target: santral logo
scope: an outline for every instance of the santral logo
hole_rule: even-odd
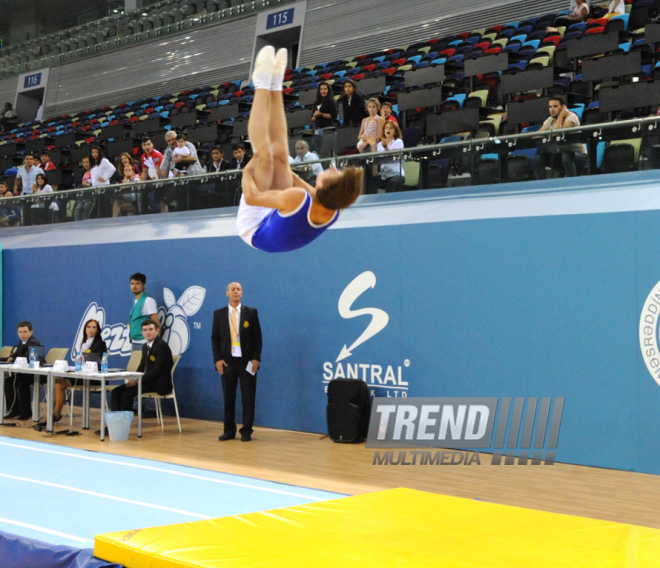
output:
[[[187,319],[197,313],[201,307],[205,298],[206,289],[198,286],[190,286],[177,301],[171,290],[164,288],[164,294],[165,306],[157,308],[162,330],[162,337],[169,345],[174,355],[182,355],[187,349],[190,342],[190,330]],[[106,314],[104,308],[100,307],[96,302],[92,302],[86,310],[80,322],[71,353],[73,358],[79,346],[85,322],[91,319],[97,320],[102,328],[102,338],[107,344],[109,355],[131,356],[131,345],[128,326],[122,323],[112,325],[106,324]]]
[[[345,343],[334,363],[328,361],[323,364],[323,381],[326,385],[331,380],[335,378],[352,378],[364,380],[372,387],[372,396],[376,394],[375,387],[388,389],[387,396],[407,396],[408,382],[404,381],[402,367],[394,365],[382,365],[369,363],[347,362],[341,363],[352,356],[355,349],[381,332],[389,323],[389,315],[382,309],[371,307],[356,309],[351,308],[359,297],[376,286],[377,279],[374,273],[366,270],[349,283],[340,296],[338,304],[338,311],[342,318],[350,319],[362,316],[371,316],[369,323],[362,333],[348,347]],[[408,367],[411,363],[406,359],[404,366]]]

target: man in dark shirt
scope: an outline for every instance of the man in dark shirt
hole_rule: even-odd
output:
[[[32,375],[24,374],[15,374],[5,382],[5,395],[7,403],[8,413],[4,418],[10,419],[15,418],[19,420],[28,420],[32,418],[30,385],[33,381]],[[19,357],[24,357],[29,360],[30,348],[41,345],[37,338],[33,334],[33,325],[28,321],[21,321],[17,327],[18,335],[20,340],[12,350],[11,355],[7,358],[7,362],[12,363]]]

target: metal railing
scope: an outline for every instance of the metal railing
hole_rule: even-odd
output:
[[[352,166],[365,168],[364,194],[431,189],[445,189],[449,195],[481,193],[485,185],[493,186],[505,182],[526,182],[535,179],[540,168],[544,177],[562,177],[562,160],[553,162],[552,157],[572,151],[567,144],[585,144],[587,164],[578,170],[578,175],[591,175],[647,169],[660,169],[660,117],[650,117],[557,130],[492,137],[422,146],[384,153],[373,152],[292,163],[292,167],[302,179],[313,185],[316,180],[315,164],[325,169],[335,165],[340,168]],[[33,194],[0,199],[0,226],[47,224],[89,219],[237,206],[240,199],[241,170],[149,181]],[[614,157],[608,162],[607,146],[616,146]],[[534,191],[528,184],[520,183],[519,191]],[[315,138],[306,138],[314,151]],[[512,155],[517,167],[510,168]],[[543,156],[542,163],[536,160],[537,155]]]

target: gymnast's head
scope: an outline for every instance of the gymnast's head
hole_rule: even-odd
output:
[[[327,209],[334,210],[345,209],[354,203],[361,192],[362,188],[364,174],[362,168],[348,167],[342,170],[338,170],[333,167],[322,172],[317,176],[315,198],[318,203]]]

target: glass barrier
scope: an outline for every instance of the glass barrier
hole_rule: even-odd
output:
[[[484,185],[566,177],[591,175],[660,168],[660,116],[558,130],[503,136],[451,141],[388,152],[368,152],[335,156],[336,132],[329,130],[318,136],[298,137],[291,140],[292,169],[304,180],[313,185],[319,172],[334,165],[340,168],[351,166],[362,167],[365,172],[364,194],[431,189],[447,189],[448,195],[480,193]],[[229,207],[239,205],[241,193],[241,170],[140,182],[0,198],[0,227],[60,223],[79,220]],[[309,150],[333,157],[316,160],[303,160]]]
[[[60,31],[15,45],[8,45],[0,49],[0,77],[6,76],[58,65],[76,59],[95,55],[101,52],[134,44],[164,35],[171,34],[259,11],[274,8],[281,4],[291,3],[298,0],[254,0],[224,7],[216,11],[205,8],[200,12],[188,15],[184,12],[191,7],[178,0],[166,0],[133,12],[116,14],[81,26]],[[207,6],[216,7],[225,6],[228,2],[209,2]]]

